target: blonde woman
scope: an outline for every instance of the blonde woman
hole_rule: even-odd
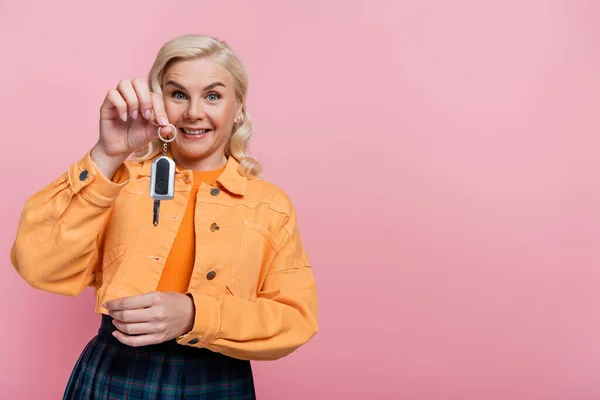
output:
[[[28,199],[24,208],[10,258],[18,273],[34,288],[70,296],[78,295],[89,285],[96,289],[96,312],[103,315],[99,333],[87,345],[76,364],[66,388],[64,399],[254,399],[255,393],[250,360],[274,360],[288,355],[317,333],[317,293],[311,266],[302,244],[293,206],[283,190],[261,178],[260,165],[246,153],[253,126],[246,105],[248,78],[245,68],[226,43],[203,35],[183,35],[168,42],[160,49],[146,83],[144,79],[123,80],[108,93],[100,109],[100,137],[91,150],[56,180]],[[173,199],[161,201],[157,224],[153,220],[154,200],[148,195],[152,161],[162,155],[163,143],[156,132],[160,126],[162,137],[172,139],[167,153],[177,164]]]

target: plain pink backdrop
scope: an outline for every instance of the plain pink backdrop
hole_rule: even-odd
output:
[[[0,399],[58,399],[79,353],[98,328],[91,289],[74,299],[32,290],[14,271],[8,259],[19,215],[26,198],[59,175],[96,142],[98,110],[106,92],[121,80],[146,75],[161,43],[181,33],[207,33],[228,41],[250,69],[249,107],[256,123],[251,152],[264,163],[268,179],[284,187],[294,202],[319,286],[321,331],[314,340],[283,361],[254,363],[259,399],[487,399],[596,399],[600,397],[600,145],[600,1],[548,0],[483,1],[479,0],[299,1],[206,1],[0,2],[0,106],[2,121],[0,236]]]

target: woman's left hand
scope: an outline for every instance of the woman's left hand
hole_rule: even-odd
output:
[[[154,292],[145,294],[112,300],[105,303],[105,307],[114,319],[113,323],[117,329],[113,334],[121,343],[134,347],[161,343],[176,338],[185,333],[189,332],[193,327],[195,316],[195,310],[192,298],[184,294],[173,292]]]

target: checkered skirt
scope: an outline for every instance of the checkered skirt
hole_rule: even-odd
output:
[[[110,334],[115,329],[110,316],[103,315],[101,326],[97,335],[89,342],[80,356],[72,372],[62,400],[124,400],[152,400],[249,399],[255,399],[255,392],[251,367],[249,361],[235,359],[204,349],[198,349],[178,344],[173,340],[156,345],[133,347],[122,344]]]

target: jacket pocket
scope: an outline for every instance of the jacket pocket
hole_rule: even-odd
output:
[[[264,281],[268,268],[276,254],[276,249],[272,234],[265,228],[257,224],[244,219],[242,225],[240,246],[237,258],[231,275],[226,286],[229,293],[235,296],[249,300],[254,300],[258,297],[258,293]]]

